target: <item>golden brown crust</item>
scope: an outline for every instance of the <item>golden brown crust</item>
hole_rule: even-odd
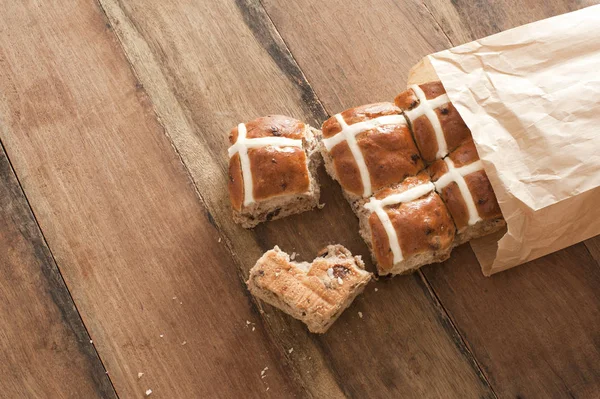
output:
[[[433,163],[427,168],[427,171],[432,181],[436,181],[444,175],[448,170],[447,164],[442,159],[438,159],[440,160],[437,160]]]
[[[454,150],[448,156],[452,161],[457,168],[470,164],[479,160],[479,156],[473,140],[469,140],[464,143]]]
[[[411,122],[413,132],[415,141],[422,157],[425,162],[433,162],[436,158],[438,147],[437,139],[432,125],[429,119],[424,114]]]
[[[446,141],[448,150],[451,151],[458,147],[458,146],[472,138],[471,133],[459,113],[451,103],[447,103],[447,104],[435,110],[440,122]]]
[[[419,100],[412,89],[408,89],[403,92],[397,95],[395,99],[395,105],[404,111],[416,108],[419,104]],[[432,99],[437,97],[446,93],[445,89],[440,81],[436,81],[434,82],[430,82],[419,85],[419,86],[423,91],[427,100]]]
[[[476,207],[480,216],[484,220],[502,218],[502,214],[494,192],[487,176],[484,170],[475,172],[466,176],[465,180],[474,199]]]
[[[388,185],[402,181],[406,176],[414,175],[423,169],[424,165],[409,130],[408,125],[385,125],[372,130],[367,131],[362,133],[357,136],[357,142],[363,154],[370,175],[372,190],[377,190]]]
[[[384,209],[389,217],[396,232],[402,253],[405,259],[418,254],[429,252],[443,252],[451,248],[455,234],[455,227],[445,205],[437,193],[432,192],[414,201],[389,206]],[[393,257],[387,233],[377,215],[374,213],[369,216],[369,221],[371,232],[371,242],[376,260],[381,271],[390,271],[393,266]],[[376,199],[382,199],[390,195],[402,192],[412,187],[428,182],[429,178],[424,172],[417,176],[408,178],[398,187],[385,189],[376,195]]]
[[[362,196],[363,190],[363,185],[360,176],[360,172],[353,155],[346,141],[344,141],[333,147],[329,153],[332,159],[337,179],[345,190],[360,196]]]
[[[471,133],[460,115],[451,103],[448,103],[435,110],[441,125],[447,145],[448,151],[452,151],[464,142],[471,138]],[[424,161],[428,163],[435,161],[438,150],[438,146],[434,129],[431,123],[426,116],[422,115],[414,120],[410,121],[413,134],[418,148]],[[395,104],[404,111],[411,110],[418,107],[420,103],[417,97],[412,89],[408,89],[397,96],[395,100]],[[433,99],[446,93],[446,91],[440,81],[426,83],[419,86],[423,91],[427,99]]]
[[[388,187],[378,191],[374,195],[375,198],[380,200],[390,195],[404,192],[412,188],[429,182],[431,180],[425,170],[414,176],[407,177],[401,184],[394,185],[393,187]]]
[[[251,270],[247,285],[252,293],[265,301],[307,324],[311,332],[324,333],[334,321],[371,279],[371,274],[363,270],[363,265],[359,258],[355,258],[344,248],[340,246],[329,246],[328,250],[335,251],[337,256],[330,257],[325,255],[314,260],[312,264],[306,264],[301,265],[290,261],[289,256],[277,248],[266,252]]]
[[[349,125],[388,115],[397,115],[401,113],[401,110],[396,107],[392,102],[381,102],[377,103],[368,104],[356,107],[343,111],[341,114],[345,121]]]
[[[247,132],[246,135],[247,138],[274,137],[285,137],[293,139],[302,139],[303,137],[306,126],[303,122],[287,116],[281,115],[271,115],[267,116],[261,117],[245,123]],[[238,131],[236,126],[231,131],[229,136],[230,144],[234,144],[237,139]]]
[[[441,81],[433,81],[435,82],[430,82],[419,85],[419,86],[423,91],[425,95],[426,99],[430,100],[446,93],[446,91]]]
[[[240,210],[242,205],[243,199],[243,184],[241,166],[240,161],[239,154],[235,154],[230,160],[229,165],[229,177],[228,186],[231,204],[233,208],[238,211]]]
[[[388,235],[381,221],[377,215],[374,213],[369,216],[369,222],[371,233],[371,244],[373,253],[380,271],[389,271],[393,265],[393,255]]]
[[[406,177],[417,173],[425,167],[406,123],[392,125],[382,125],[360,133],[355,137],[370,175],[372,191],[401,181]],[[339,182],[344,190],[361,197],[364,189],[359,169],[347,143],[344,141],[333,147],[329,153]],[[391,103],[376,103],[350,109],[340,113],[348,125],[349,125],[388,115],[401,115],[400,110]],[[334,116],[323,124],[323,134],[325,138],[331,137],[340,132],[341,128]]]
[[[249,149],[248,152],[252,172],[253,186],[253,194],[256,201],[263,200],[272,197],[306,192],[309,188],[309,173],[306,160],[306,154],[302,148],[285,147],[281,148],[268,146],[268,147]]]
[[[336,118],[335,117],[331,117],[325,121],[322,126],[321,130],[324,138],[328,138],[333,136],[342,130],[340,125]]]
[[[395,101],[395,105],[404,111],[407,111],[415,108],[419,105],[419,101],[417,97],[412,89],[407,89],[396,96]]]
[[[469,212],[461,192],[458,186],[454,181],[440,191],[440,196],[444,201],[451,215],[458,230],[460,231],[468,226],[469,216]]]
[[[266,146],[248,149],[253,185],[253,195],[256,202],[278,196],[298,194],[308,192],[310,185],[310,177],[305,150],[303,148]],[[246,136],[248,139],[264,137],[284,137],[292,139],[304,139],[307,126],[303,123],[290,117],[279,115],[272,115],[255,119],[245,124],[247,132]],[[229,161],[229,191],[231,204],[234,210],[239,211],[243,208],[244,187],[239,154],[235,154]],[[238,128],[234,127],[229,134],[229,140],[232,145],[236,142],[238,135]]]

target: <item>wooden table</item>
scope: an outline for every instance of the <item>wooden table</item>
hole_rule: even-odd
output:
[[[405,87],[408,69],[424,55],[516,26],[594,3],[562,0],[503,1],[281,0],[43,0],[5,1],[0,12],[0,329],[0,398],[40,398],[143,397],[151,391],[152,398],[285,397],[599,398],[600,392],[600,239],[596,238],[491,278],[484,278],[468,245],[459,247],[447,263],[425,267],[411,276],[383,279],[370,286],[325,336],[309,335],[302,324],[251,298],[242,281],[260,254],[276,244],[309,260],[326,243],[341,242],[357,253],[368,254],[357,233],[357,223],[336,185],[322,173],[325,209],[244,230],[232,223],[226,190],[226,134],[235,123],[270,113],[288,114],[317,125],[335,112],[364,103],[389,100]]]

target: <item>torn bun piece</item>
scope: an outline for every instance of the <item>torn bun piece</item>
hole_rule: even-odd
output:
[[[407,177],[416,174],[425,167],[411,134],[406,120],[399,108],[388,102],[384,102],[348,109],[330,118],[322,125],[322,138],[320,147],[328,174],[341,184],[345,196],[351,204],[359,200],[370,196],[379,189],[400,182]]]
[[[428,164],[444,157],[464,142],[471,139],[471,133],[458,112],[451,103],[441,82],[437,81],[418,85],[412,85],[405,91],[398,95],[395,99],[395,103],[404,113],[408,121],[416,143],[423,159]]]
[[[444,159],[436,161],[427,169],[437,191],[445,203],[452,217],[457,228],[457,233],[455,245],[459,245],[473,239],[493,233],[506,225],[504,220],[494,192],[486,174],[473,141],[471,140],[461,145]]]
[[[251,270],[247,285],[251,293],[258,298],[305,323],[312,333],[325,333],[341,314],[363,290],[372,277],[372,274],[364,270],[364,264],[360,256],[353,256],[343,245],[328,245],[312,263],[292,261],[289,255],[276,246],[265,253]]]
[[[435,188],[425,171],[416,176],[407,178],[400,184],[381,190],[371,197],[360,202],[359,214],[361,235],[368,244],[380,275],[411,273],[423,265],[444,261],[450,256],[455,236],[455,227],[448,210],[439,195],[435,192]]]
[[[319,205],[320,189],[317,178],[317,169],[320,163],[318,148],[318,130],[290,117],[279,115],[272,115],[259,118],[246,123],[241,123],[230,131],[229,140],[231,145],[228,150],[229,158],[229,182],[228,186],[234,221],[246,228],[251,228],[262,222],[282,218],[289,215],[307,211]]]

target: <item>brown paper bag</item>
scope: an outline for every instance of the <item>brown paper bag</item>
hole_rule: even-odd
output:
[[[600,6],[594,6],[574,12],[529,24],[431,55],[412,70],[409,84],[435,80],[435,73],[443,83],[451,100],[471,130],[479,153],[507,223],[507,231],[471,242],[485,275],[490,275],[540,257],[600,234]]]

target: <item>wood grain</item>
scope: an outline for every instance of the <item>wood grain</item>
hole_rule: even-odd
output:
[[[340,242],[356,253],[368,253],[358,234],[357,222],[336,185],[322,174],[325,209],[262,225],[253,231],[245,231],[232,223],[226,190],[226,132],[239,121],[270,113],[285,113],[318,125],[327,115],[258,2],[230,1],[191,4],[183,2],[101,0],[101,4],[116,31],[137,75],[152,99],[155,109],[192,177],[216,224],[226,237],[243,276],[263,251],[277,244],[288,252],[297,251],[302,259],[311,259],[320,248],[329,243]],[[385,283],[376,293],[372,287],[323,337],[310,336],[300,323],[265,305],[264,320],[279,349],[288,359],[303,382],[303,386],[314,396],[387,396],[401,394],[406,397],[439,396],[449,391],[456,396],[474,397],[491,395],[462,342],[418,275]]]
[[[149,100],[132,71],[100,7],[94,2],[53,1],[6,2],[0,15],[0,135],[63,276],[120,397],[143,397],[149,388],[153,398],[232,397],[243,393],[250,398],[274,392],[275,397],[301,395],[302,391],[281,354],[274,350],[266,331],[239,278],[230,253],[222,243],[185,170],[156,117]],[[81,363],[74,350],[73,361]]]
[[[362,0],[329,0],[326,7],[319,0],[305,0],[290,2],[282,0],[262,0],[265,7],[326,109],[333,113],[355,106],[380,101],[392,101],[398,93],[406,88],[406,80],[409,69],[425,55],[448,47],[450,43],[424,5],[416,1]]]
[[[0,145],[0,275],[0,317],[2,324],[0,335],[0,396],[8,398],[26,397],[31,398],[41,398],[45,397],[62,398],[98,397],[111,398],[116,397],[108,377],[84,327],[62,278],[46,245],[4,151]]]
[[[566,397],[595,398],[600,389],[600,327],[597,323],[600,319],[600,269],[581,243],[535,261],[488,278],[482,276],[472,251],[466,246],[459,247],[443,267],[427,267],[425,275],[471,348],[499,397],[556,398]]]
[[[598,371],[599,331],[597,280],[600,276],[600,269],[583,245],[579,245],[489,279],[483,278],[472,252],[466,247],[460,247],[444,266],[434,265],[423,269],[423,275],[471,350],[499,397],[593,397],[600,389]],[[564,1],[515,3],[511,2],[481,2],[429,0],[424,3],[404,2],[400,8],[385,0],[375,0],[368,2],[332,2],[325,12],[313,0],[298,0],[292,6],[282,0],[264,0],[266,9],[326,108],[336,111],[361,103],[388,100],[402,87],[404,80],[396,81],[399,76],[403,78],[411,65],[405,66],[407,56],[412,64],[428,53],[528,22],[583,6]],[[337,69],[351,70],[348,66],[362,66],[352,73],[356,78],[337,79]],[[327,29],[310,29],[315,18],[320,22],[345,21]],[[595,238],[585,244],[597,255]],[[399,50],[391,52],[384,47],[393,42]],[[426,42],[413,29],[428,33]],[[422,15],[414,10],[425,11],[428,15]],[[392,24],[381,21],[399,21]],[[364,62],[367,53],[369,62]]]
[[[518,26],[572,11],[598,3],[598,0],[571,1],[563,0],[515,2],[508,0],[480,1],[456,0],[451,1],[445,0],[424,0],[425,5],[453,44],[457,45],[474,40]]]

